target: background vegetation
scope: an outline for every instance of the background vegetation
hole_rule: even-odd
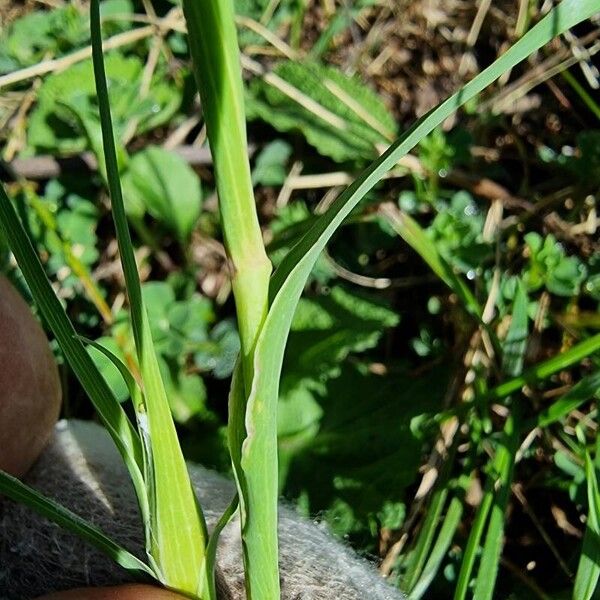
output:
[[[591,20],[556,41],[509,74],[419,146],[359,206],[320,259],[296,314],[285,361],[279,409],[280,488],[305,514],[325,520],[333,532],[379,562],[382,573],[416,597],[464,598],[472,584],[476,597],[485,598],[481,585],[500,564],[496,598],[570,598],[583,544],[585,558],[598,552],[597,401],[600,390],[600,247],[597,208],[600,183],[599,22]],[[236,0],[255,186],[268,251],[275,265],[343,186],[402,130],[497,57],[548,9],[552,2],[513,0],[492,3],[365,0]],[[128,215],[135,237],[146,302],[170,402],[188,458],[223,471],[230,469],[225,432],[228,382],[239,347],[209,154],[189,64],[184,22],[177,4],[105,0],[102,4],[107,71]],[[87,3],[51,1],[1,2],[0,109],[1,173],[78,331],[104,345],[135,369],[131,333],[123,312],[123,283],[109,215],[89,43]],[[91,417],[89,404],[67,368],[62,370],[66,417]],[[111,362],[92,347],[90,352],[111,385],[124,400],[128,389]],[[1,268],[29,295],[0,239]],[[598,567],[585,563],[593,583]]]

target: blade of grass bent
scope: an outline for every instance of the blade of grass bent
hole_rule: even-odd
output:
[[[563,0],[505,53],[460,90],[421,118],[396,141],[343,192],[290,252],[286,256],[272,277],[270,293],[271,299],[277,294],[293,271],[298,271],[300,265],[314,260],[312,255],[320,253],[333,233],[354,207],[395,164],[427,135],[440,125],[459,108],[477,95],[506,71],[513,67],[556,36],[600,11],[598,0]]]
[[[131,553],[107,536],[99,529],[79,516],[3,471],[0,471],[0,493],[14,501],[25,505],[44,517],[84,539],[137,578],[151,576],[154,580],[155,574],[151,568]]]
[[[307,279],[318,257],[330,238],[349,213],[363,197],[399,159],[458,108],[485,88],[502,74],[557,35],[593,14],[598,9],[597,0],[565,0],[533,28],[500,58],[461,90],[417,122],[355,181],[314,224],[301,240],[288,254],[272,277],[270,289],[271,306],[257,343],[254,358],[254,378],[247,404],[245,425],[247,436],[243,443],[240,464],[246,478],[248,489],[248,504],[262,507],[261,515],[249,515],[248,528],[260,543],[260,533],[269,530],[276,515],[276,483],[272,485],[270,469],[277,456],[276,422],[278,389],[284,351],[293,314]],[[266,594],[260,598],[272,598]]]
[[[149,510],[144,480],[142,475],[143,455],[140,439],[128,418],[84,347],[64,309],[54,292],[41,263],[14,208],[3,187],[0,184],[0,226],[30,290],[34,300],[44,318],[57,340],[66,359],[94,406],[103,424],[107,429],[126,465],[133,483],[143,519],[147,518]]]
[[[207,538],[206,526],[192,486],[177,436],[152,339],[146,310],[143,302],[139,277],[122,196],[102,49],[99,0],[92,0],[90,16],[92,44],[92,56],[99,107],[108,185],[112,203],[112,209],[131,312],[132,326],[143,384],[145,413],[137,409],[138,426],[151,445],[148,461],[151,465],[152,481],[147,481],[151,504],[151,531],[147,538],[150,554],[161,571],[162,580],[169,587],[187,593],[208,597],[208,582],[204,563]]]

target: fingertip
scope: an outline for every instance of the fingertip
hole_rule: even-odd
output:
[[[184,597],[164,589],[143,585],[125,585],[125,586],[85,589],[78,589],[55,593],[41,597],[37,600],[184,600]]]

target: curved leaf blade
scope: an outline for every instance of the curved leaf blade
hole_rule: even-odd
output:
[[[246,438],[243,442],[239,461],[247,489],[247,503],[253,510],[247,517],[246,532],[255,545],[247,551],[267,551],[270,546],[263,532],[274,534],[272,524],[277,519],[277,405],[279,382],[285,347],[293,315],[307,279],[319,255],[333,234],[356,205],[407,152],[461,106],[514,66],[554,37],[598,11],[598,0],[564,0],[502,56],[458,92],[419,120],[345,190],[287,255],[271,279],[270,291],[271,305],[256,345],[254,360],[254,377],[247,405],[245,419]],[[238,422],[237,430],[243,429]],[[276,555],[269,558],[276,561]]]
[[[4,188],[0,185],[0,227],[28,285],[35,302],[58,342],[71,368],[92,402],[103,424],[109,432],[127,467],[135,489],[142,516],[146,518],[149,510],[144,480],[142,474],[143,454],[139,436],[86,350],[78,336],[62,305],[56,296],[46,275],[40,260]]]
[[[272,299],[280,291],[290,275],[307,264],[312,264],[331,236],[356,205],[381,179],[395,164],[427,135],[440,125],[459,108],[477,95],[497,79],[506,71],[512,68],[555,37],[593,15],[600,10],[597,0],[565,0],[550,12],[504,54],[460,90],[420,119],[391,145],[383,155],[373,163],[339,196],[326,213],[319,218],[298,244],[286,256],[272,278],[270,293]]]
[[[150,576],[155,579],[156,575],[151,568],[138,558],[106,535],[98,528],[79,516],[3,471],[0,471],[0,493],[5,495],[12,500],[27,506],[42,516],[84,539],[137,578]]]

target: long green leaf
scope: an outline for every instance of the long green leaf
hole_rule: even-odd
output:
[[[411,554],[403,587],[412,594],[413,589],[420,577],[432,544],[439,522],[439,520],[445,505],[448,492],[447,488],[443,487],[435,491],[429,504],[425,518],[415,547]]]
[[[246,476],[249,506],[261,506],[261,512],[249,515],[248,529],[258,538],[271,530],[277,514],[276,498],[277,492],[276,472],[272,471],[277,457],[276,415],[279,382],[285,346],[294,312],[306,281],[320,253],[336,230],[356,205],[398,161],[423,138],[466,102],[475,96],[502,74],[557,35],[595,13],[598,9],[597,0],[566,0],[551,12],[493,64],[457,93],[422,118],[369,167],[336,200],[288,254],[272,277],[270,289],[271,306],[256,346],[254,361],[254,378],[247,404],[245,424],[247,436],[243,443],[240,464]],[[260,596],[260,600],[275,598],[268,594]]]
[[[419,579],[410,591],[410,598],[413,600],[418,600],[423,597],[438,572],[443,560],[445,557],[459,525],[463,512],[463,502],[460,497],[456,496],[451,499],[443,522],[433,547]]]
[[[584,536],[582,550],[576,576],[573,594],[573,600],[590,600],[594,594],[600,578],[600,496],[595,469],[590,456],[586,453],[585,465],[587,484],[588,508],[588,519]]]
[[[503,436],[504,440],[497,450],[497,463],[499,467],[494,486],[496,496],[492,508],[481,559],[473,600],[491,600],[495,587],[500,557],[504,542],[505,515],[510,493],[516,454],[518,447],[520,429],[518,425],[518,419],[510,415],[507,420]]]
[[[36,303],[46,322],[55,336],[67,361],[93,404],[100,418],[116,445],[127,467],[135,489],[143,520],[148,518],[149,510],[145,485],[142,473],[143,455],[140,439],[125,413],[87,352],[54,292],[41,263],[14,208],[3,187],[0,185],[0,226],[21,270]]]
[[[205,562],[205,552],[207,541],[206,525],[192,486],[177,436],[151,335],[147,312],[143,302],[139,277],[122,196],[102,49],[99,0],[92,0],[90,14],[93,64],[100,114],[107,180],[112,202],[112,212],[131,311],[132,326],[144,390],[144,412],[136,411],[141,434],[149,442],[143,446],[149,455],[145,458],[152,468],[148,470],[153,480],[146,482],[149,490],[152,530],[147,543],[151,557],[161,572],[162,581],[173,589],[207,598],[210,594]]]
[[[84,539],[137,578],[156,577],[152,569],[142,561],[103,533],[102,531],[79,516],[3,471],[0,471],[0,493],[14,501],[25,505],[44,517]]]
[[[506,507],[510,496],[510,487],[512,482],[516,454],[520,437],[521,426],[518,403],[513,403],[512,412],[508,417],[493,461],[495,466],[492,477],[488,483],[488,490],[494,490],[494,499],[481,557],[474,595],[474,600],[491,600],[495,587],[499,561],[503,546]],[[526,289],[523,283],[519,281],[513,305],[510,326],[502,346],[503,371],[509,375],[516,376],[522,372],[528,337],[528,299]]]
[[[593,15],[600,10],[597,0],[564,0],[556,8],[551,11],[525,35],[498,59],[459,91],[421,118],[396,141],[343,192],[284,259],[273,276],[270,293],[272,298],[277,295],[293,272],[310,270],[317,256],[324,247],[331,236],[354,207],[381,179],[394,165],[427,135],[440,125],[459,108],[476,96],[505,72],[513,67],[553,38]]]
[[[580,381],[567,392],[539,414],[535,419],[535,425],[544,428],[558,421],[566,416],[585,402],[600,394],[600,370],[592,374],[587,376]]]
[[[580,362],[584,359],[600,351],[600,334],[597,334],[575,345],[568,350],[525,370],[523,373],[504,382],[491,390],[485,395],[485,399],[490,401],[503,399],[520,389],[527,384],[531,385],[544,380],[556,373],[560,371],[568,368]]]

